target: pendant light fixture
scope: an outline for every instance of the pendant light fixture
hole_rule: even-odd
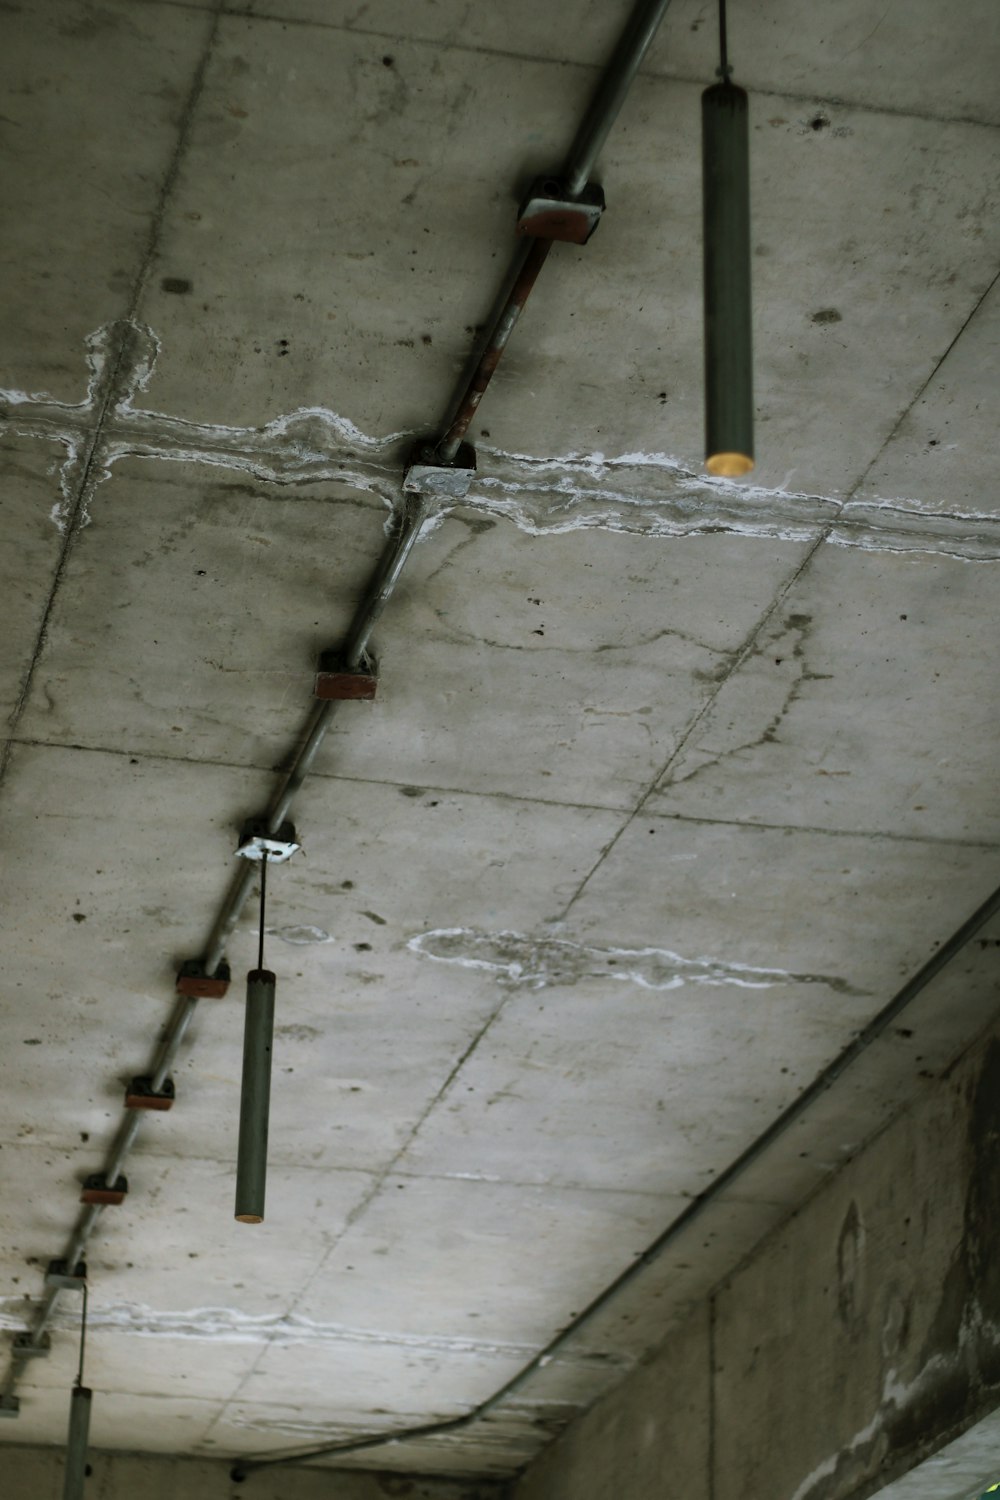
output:
[[[71,1396],[71,1400],[63,1494],[63,1500],[83,1500],[85,1480],[88,1472],[87,1455],[92,1395],[92,1390],[83,1385],[84,1359],[88,1306],[88,1292],[85,1269],[81,1277],[78,1269],[74,1284],[82,1290],[83,1297],[78,1372]],[[71,1283],[67,1280],[64,1285],[68,1287]]]
[[[748,94],[731,82],[727,48],[726,0],[719,0],[720,81],[702,93],[702,127],[706,468],[719,477],[738,478],[754,467],[749,178]]]
[[[243,857],[261,862],[258,966],[247,974],[243,1064],[235,1204],[235,1219],[241,1223],[258,1224],[264,1220],[272,1049],[276,987],[276,976],[264,967],[264,941],[268,863],[284,862],[299,848],[292,825],[284,824],[274,838],[250,824],[245,830],[238,853]]]

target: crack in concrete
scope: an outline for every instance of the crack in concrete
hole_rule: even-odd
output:
[[[775,741],[784,720],[800,696],[805,683],[829,680],[830,674],[811,671],[806,663],[805,647],[812,625],[811,616],[793,612],[786,620],[777,622],[766,639],[752,655],[768,659],[768,671],[765,677],[755,679],[755,690],[748,713],[746,706],[734,715],[734,721],[742,727],[757,714],[766,716],[763,726],[733,746],[713,750],[707,743],[716,727],[725,698],[725,689],[715,696],[703,721],[704,732],[690,752],[686,751],[678,757],[658,787],[658,792],[692,781],[703,772],[717,767],[727,760]],[[767,686],[776,677],[770,666],[779,668],[787,666],[788,670],[777,679],[782,692],[781,701],[773,712],[768,701]],[[674,765],[681,774],[673,774]]]
[[[656,947],[628,948],[590,946],[552,937],[534,937],[510,931],[491,933],[462,928],[443,928],[421,933],[408,941],[408,949],[422,957],[494,973],[498,983],[506,988],[570,987],[587,980],[619,981],[657,992],[691,985],[720,986],[760,989],[791,985],[821,985],[838,993],[856,996],[864,994],[841,977],[763,968],[706,957],[688,959],[668,949]]]
[[[615,456],[574,453],[542,459],[480,446],[480,458],[489,460],[490,472],[479,474],[461,507],[439,506],[427,533],[454,508],[509,520],[530,535],[545,535],[591,529],[666,537],[718,534],[797,542],[823,541],[870,551],[934,553],[968,560],[1000,560],[1000,518],[986,513],[933,511],[910,499],[862,501],[732,484],[695,474],[664,453],[634,453]],[[55,523],[65,528],[74,505],[81,505],[80,524],[87,524],[89,498],[120,458],[135,457],[218,466],[279,486],[333,483],[378,496],[393,513],[401,503],[400,478],[412,432],[369,437],[347,418],[325,407],[300,408],[253,428],[200,423],[137,406],[136,398],[149,384],[162,346],[152,329],[130,317],[97,329],[87,340],[88,385],[85,399],[75,404],[12,388],[0,390],[0,413],[19,435],[62,444],[68,454],[61,468],[62,503],[53,509]],[[91,484],[82,501],[78,473],[81,448],[91,444]],[[116,400],[102,395],[117,349]]]

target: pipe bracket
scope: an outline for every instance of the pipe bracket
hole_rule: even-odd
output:
[[[80,1198],[81,1203],[92,1205],[109,1206],[117,1206],[123,1203],[128,1193],[128,1183],[125,1175],[119,1175],[113,1184],[109,1185],[105,1173],[94,1173],[85,1178]]]
[[[270,832],[267,820],[262,817],[246,820],[241,831],[237,856],[256,862],[266,860],[272,864],[284,863],[301,848],[294,825],[290,822],[284,822],[274,833]]]
[[[65,1259],[54,1259],[49,1261],[44,1278],[46,1288],[62,1290],[83,1290],[87,1281],[87,1267],[83,1260],[78,1261],[75,1267],[71,1269]]]
[[[172,1079],[166,1078],[160,1090],[154,1089],[152,1078],[148,1076],[137,1076],[131,1080],[125,1091],[125,1109],[140,1110],[166,1111],[170,1109],[175,1101],[175,1087]]]
[[[229,967],[224,961],[218,964],[213,974],[208,974],[201,960],[184,961],[176,977],[176,989],[178,994],[191,999],[222,998],[227,994],[231,975]]]
[[[443,463],[433,441],[424,440],[417,443],[411,452],[403,481],[403,492],[450,499],[462,499],[467,495],[476,471],[476,454],[472,444],[461,442],[453,463]]]
[[[51,1353],[51,1342],[50,1337],[46,1332],[35,1339],[30,1332],[26,1331],[15,1335],[13,1342],[13,1354],[15,1359],[22,1360],[29,1358],[46,1357]]]
[[[536,179],[520,209],[515,232],[521,236],[553,240],[583,245],[588,241],[600,221],[606,206],[603,190],[597,185],[588,183],[578,195],[570,195],[564,179],[551,175]]]
[[[352,670],[346,666],[340,653],[334,650],[321,653],[314,685],[314,696],[321,700],[348,701],[373,700],[376,696],[378,678],[377,665],[374,659],[363,652],[360,666]]]

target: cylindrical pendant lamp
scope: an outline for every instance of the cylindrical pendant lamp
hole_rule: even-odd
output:
[[[726,78],[702,94],[706,466],[711,474],[735,479],[754,467],[748,115],[748,96]]]
[[[242,1223],[261,1223],[264,1217],[271,1068],[276,982],[273,972],[259,968],[248,972],[235,1208],[235,1218]]]
[[[83,1500],[87,1465],[87,1457],[92,1393],[91,1389],[77,1384],[72,1390],[65,1474],[64,1479],[63,1500]]]

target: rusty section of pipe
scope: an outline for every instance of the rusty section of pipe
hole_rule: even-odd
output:
[[[452,463],[493,376],[508,342],[548,255],[552,243],[550,239],[534,238],[524,253],[522,262],[486,345],[448,429],[438,446],[438,455],[443,462]]]
[[[604,74],[571,149],[564,175],[568,191],[576,197],[584,190],[600,152],[621,109],[672,0],[637,0],[617,47]],[[550,239],[536,238],[527,251],[519,251],[510,270],[511,287],[493,323],[485,348],[458,402],[449,427],[436,446],[436,455],[443,465],[452,465],[552,245]]]

